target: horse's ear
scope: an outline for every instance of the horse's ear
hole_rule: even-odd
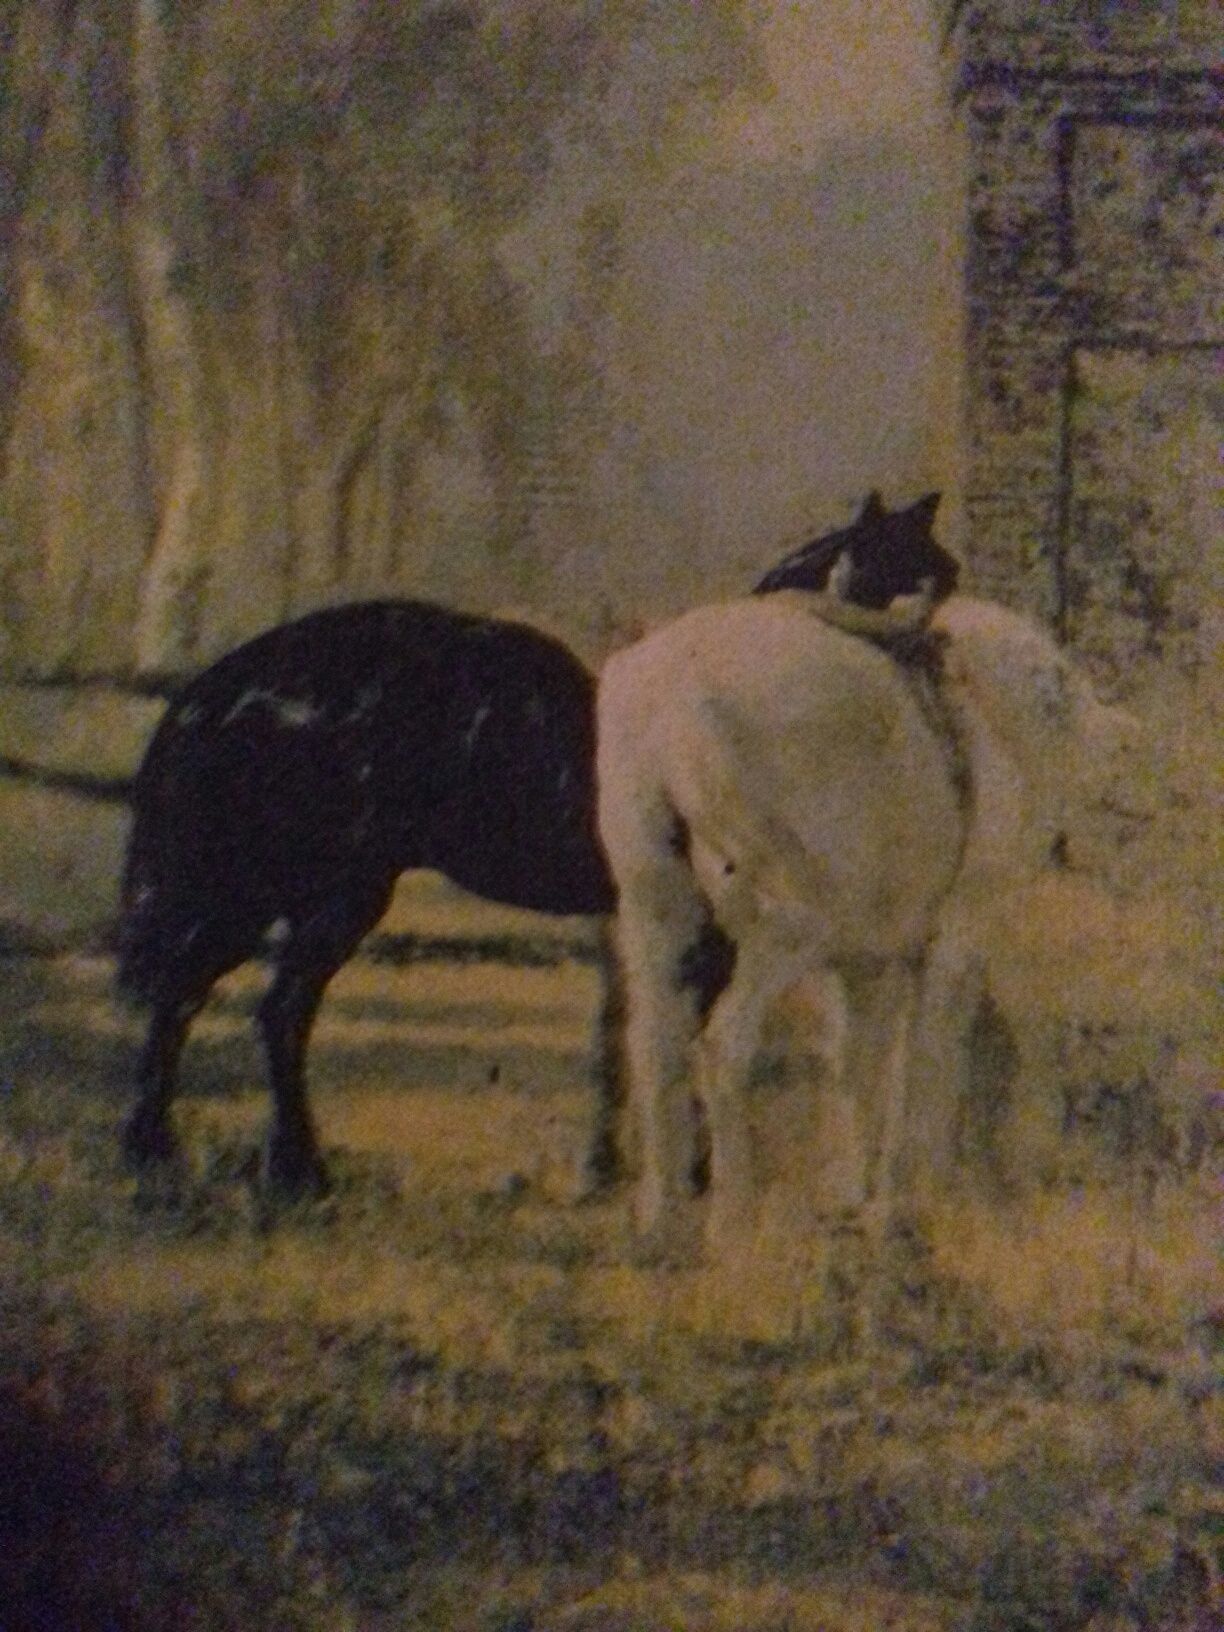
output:
[[[933,522],[940,503],[941,496],[940,492],[933,492],[920,499],[909,511],[910,516],[923,525],[929,528]]]
[[[868,496],[863,505],[859,518],[859,523],[878,523],[888,514],[878,490],[873,490]]]

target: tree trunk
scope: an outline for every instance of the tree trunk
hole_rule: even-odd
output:
[[[358,478],[377,445],[380,405],[363,404],[341,427],[332,427],[328,442],[312,457],[300,483],[296,530],[299,541],[297,597],[301,605],[312,606],[331,600],[352,579],[355,564],[351,520],[352,497]]]
[[[17,260],[22,211],[26,206],[56,91],[64,73],[70,33],[70,17],[59,0],[27,0],[12,9],[11,22],[0,45],[7,54],[0,77],[0,473],[4,467],[4,453],[14,421],[21,370],[17,300],[18,273]]]
[[[197,347],[208,369],[209,398],[223,405],[208,421],[212,502],[207,536],[197,542],[198,570],[208,581],[197,658],[210,658],[283,619],[288,613],[294,519],[292,515],[293,431],[286,370],[286,295],[282,270],[287,261],[280,186],[270,177],[244,224],[250,268],[243,307],[220,314],[200,313],[196,320]]]
[[[171,167],[165,101],[166,44],[157,0],[134,0],[132,50],[134,195],[127,222],[129,262],[142,322],[148,385],[154,403],[156,491],[155,519],[141,590],[134,637],[136,670],[145,674],[177,671],[190,664],[197,650],[201,566],[199,544],[211,473],[205,426],[203,373],[190,310],[173,282],[176,251],[172,228],[174,179]]]
[[[35,149],[29,150],[23,207],[10,244],[11,316],[20,340],[21,365],[5,448],[2,526],[6,541],[3,611],[10,667],[46,675],[114,673],[127,665],[141,541],[147,522],[139,380],[126,327],[114,321],[116,290],[122,287],[117,201],[111,181],[110,133],[91,99],[108,68],[112,43],[91,6],[77,8]]]

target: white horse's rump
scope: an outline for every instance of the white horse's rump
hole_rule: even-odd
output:
[[[864,1162],[861,1187],[882,1219],[902,1128],[911,1043],[923,982],[933,964],[941,1002],[965,1002],[973,971],[959,947],[942,958],[937,943],[945,926],[964,927],[957,901],[1042,863],[1058,811],[1049,789],[1104,715],[1047,636],[1001,608],[954,597],[935,614],[947,673],[934,708],[924,680],[873,646],[811,616],[798,596],[779,596],[710,607],[687,615],[610,660],[600,683],[598,767],[601,833],[620,893],[618,933],[628,997],[628,1067],[644,1152],[638,1220],[646,1232],[665,1234],[687,1195],[693,1155],[689,1071],[706,1109],[711,1144],[711,1229],[738,1231],[751,1209],[753,1188],[744,1092],[767,1003],[801,976],[821,975],[839,1014],[829,1087],[857,1103]],[[698,995],[684,979],[686,961],[711,919],[737,947],[733,975],[704,1017]],[[923,1072],[929,1082],[957,1081],[955,1062],[937,1056],[960,1043],[962,1015],[922,1029]]]

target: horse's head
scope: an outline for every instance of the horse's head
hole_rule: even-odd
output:
[[[757,594],[783,589],[832,590],[840,599],[871,609],[886,609],[897,597],[913,596],[927,587],[935,604],[954,592],[959,574],[959,563],[934,537],[933,524],[940,496],[934,492],[907,508],[889,512],[876,492],[871,494],[852,525],[812,541],[771,570],[756,586]]]

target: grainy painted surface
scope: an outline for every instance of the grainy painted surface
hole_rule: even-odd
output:
[[[441,1632],[1200,1632],[1220,1624],[1218,1302],[1211,1167],[1219,1150],[1218,833],[1208,804],[1218,727],[1218,511],[1210,473],[1219,431],[1219,8],[1208,0],[940,0],[854,0],[753,6],[498,0],[433,2],[0,0],[0,672],[0,829],[0,915],[8,953],[91,944],[95,953],[0,959],[0,1618],[6,1632]],[[418,878],[332,992],[320,1018],[312,1090],[338,1188],[329,1202],[274,1220],[250,1177],[266,1114],[249,1022],[265,972],[229,977],[184,1064],[185,1170],[168,1186],[134,1182],[116,1155],[138,1031],[113,1003],[106,940],[127,817],[116,796],[163,707],[135,683],[190,672],[265,625],[328,602],[393,592],[537,620],[594,662],[660,618],[742,591],[786,551],[848,518],[873,486],[893,505],[942,487],[941,533],[968,561],[966,585],[1035,612],[1154,727],[1164,763],[1096,819],[1104,869],[1061,873],[990,901],[996,1007],[981,1014],[963,1143],[969,1178],[865,1265],[860,1242],[820,1227],[819,1034],[798,993],[769,1017],[749,1096],[763,1201],[757,1229],[730,1254],[676,1271],[638,1262],[626,1197],[568,1205],[588,1117],[597,989],[591,924],[503,912]],[[874,1348],[863,1345],[859,1297],[869,1268],[883,1294]],[[1001,1104],[1023,1135],[1000,1149]]]

